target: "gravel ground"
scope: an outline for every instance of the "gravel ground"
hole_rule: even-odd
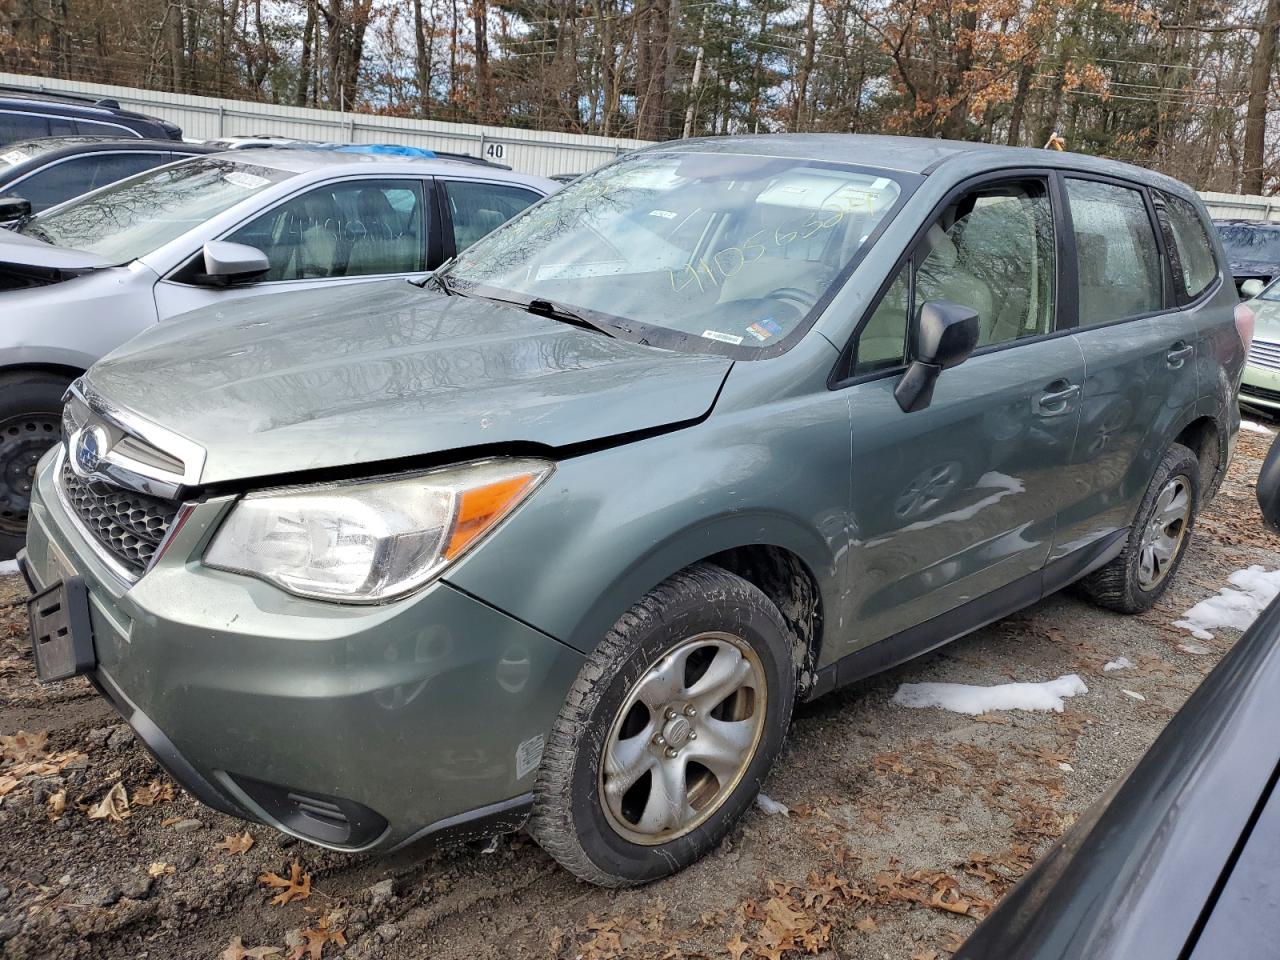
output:
[[[490,845],[373,859],[329,853],[201,808],[171,783],[83,679],[42,687],[35,685],[18,578],[0,578],[0,832],[0,940],[5,958],[390,958],[540,958],[722,957],[938,960],[948,954],[1044,849],[1137,759],[1238,634],[1224,629],[1201,656],[1178,648],[1192,638],[1170,625],[1190,605],[1216,592],[1232,571],[1253,563],[1280,566],[1280,540],[1262,530],[1251,490],[1270,437],[1243,432],[1231,476],[1204,516],[1178,579],[1157,609],[1135,619],[1102,612],[1067,594],[1055,596],[927,657],[802,708],[766,793],[790,808],[789,816],[753,811],[720,848],[686,873],[639,890],[612,893],[578,883],[521,834]],[[1059,714],[1011,712],[972,717],[934,709],[908,710],[890,702],[899,683],[932,680],[986,684],[1045,680],[1077,673],[1089,687]],[[1104,673],[1102,665],[1123,655],[1134,668]]]

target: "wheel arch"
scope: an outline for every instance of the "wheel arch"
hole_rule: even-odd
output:
[[[1204,415],[1192,419],[1182,427],[1173,442],[1185,446],[1195,454],[1200,465],[1202,502],[1208,502],[1213,498],[1225,477],[1227,445],[1225,439],[1225,429],[1214,416]]]

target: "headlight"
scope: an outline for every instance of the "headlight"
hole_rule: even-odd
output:
[[[391,600],[423,586],[485,536],[553,471],[551,463],[530,459],[501,459],[377,480],[289,488],[247,495],[235,504],[204,555],[205,566],[261,578],[295,595],[342,602],[371,603]]]

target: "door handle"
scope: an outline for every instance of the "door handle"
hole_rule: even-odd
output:
[[[1184,362],[1194,353],[1194,346],[1181,340],[1174,343],[1170,348],[1166,355],[1167,365],[1172,369],[1177,369],[1183,366]]]
[[[1035,400],[1036,411],[1042,416],[1049,417],[1062,415],[1070,411],[1072,407],[1072,402],[1081,390],[1080,386],[1075,384],[1068,384],[1064,379],[1050,384]]]

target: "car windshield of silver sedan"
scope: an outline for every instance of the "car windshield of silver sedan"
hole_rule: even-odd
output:
[[[760,349],[777,344],[797,329],[884,223],[904,193],[901,182],[872,169],[809,160],[719,153],[640,153],[576,181],[462,253],[442,276],[448,291],[511,300],[539,312],[586,315],[626,332],[636,324],[676,333],[706,347],[714,343]]]
[[[50,244],[95,254],[115,264],[126,264],[155,250],[234,205],[270,186],[293,175],[286,171],[214,157],[193,159],[135,177],[32,217],[17,231]]]

